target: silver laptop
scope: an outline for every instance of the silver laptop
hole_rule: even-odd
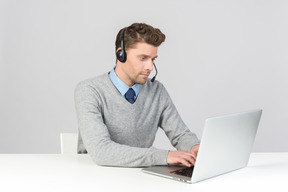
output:
[[[261,116],[263,110],[259,109],[251,111],[238,113],[206,119],[203,133],[197,157],[196,162],[194,167],[189,168],[177,165],[161,166],[154,166],[142,169],[143,172],[176,180],[189,183],[194,183],[229,172],[242,168],[247,166]]]

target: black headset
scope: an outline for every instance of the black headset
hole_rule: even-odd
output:
[[[116,56],[119,61],[123,63],[127,60],[127,56],[125,51],[124,40],[124,34],[126,30],[126,29],[125,27],[121,35],[121,48],[120,50],[116,52]]]
[[[116,52],[116,56],[119,61],[123,63],[125,63],[125,62],[127,59],[127,55],[125,51],[124,40],[124,34],[126,30],[126,29],[125,27],[121,35],[121,48],[120,50]],[[158,73],[158,71],[154,62],[153,64],[155,68],[156,72],[155,76],[151,79],[151,82],[154,82],[156,77]]]

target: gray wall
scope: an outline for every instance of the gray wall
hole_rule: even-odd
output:
[[[74,86],[81,80],[107,72],[115,65],[114,40],[119,29],[135,22],[145,22],[161,29],[167,36],[166,42],[159,48],[157,64],[159,72],[158,78],[166,87],[186,124],[201,137],[205,118],[212,116],[258,108],[263,108],[263,114],[254,147],[255,152],[288,151],[288,123],[287,119],[288,77],[288,2],[277,0],[243,0],[234,1],[226,0],[211,1],[205,0],[200,1],[182,0],[178,1],[158,0],[135,1],[131,0],[111,1],[31,0],[0,0],[0,144],[0,153],[60,153],[59,132],[77,132],[77,124],[73,98]],[[165,148],[171,148],[164,134],[160,131],[154,146]]]

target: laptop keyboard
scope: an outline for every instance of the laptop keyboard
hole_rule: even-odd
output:
[[[174,171],[173,171],[169,173],[173,173],[179,175],[190,177],[192,177],[192,173],[193,173],[194,166],[190,167],[188,167]]]

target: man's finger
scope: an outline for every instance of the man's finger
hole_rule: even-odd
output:
[[[183,160],[185,160],[185,162],[186,164],[185,164],[181,162],[183,164],[187,166],[187,165],[188,162],[190,166],[191,164],[194,165],[195,163],[195,159],[196,161],[195,156],[196,155],[192,155],[189,153],[190,154],[186,154],[182,156]]]

